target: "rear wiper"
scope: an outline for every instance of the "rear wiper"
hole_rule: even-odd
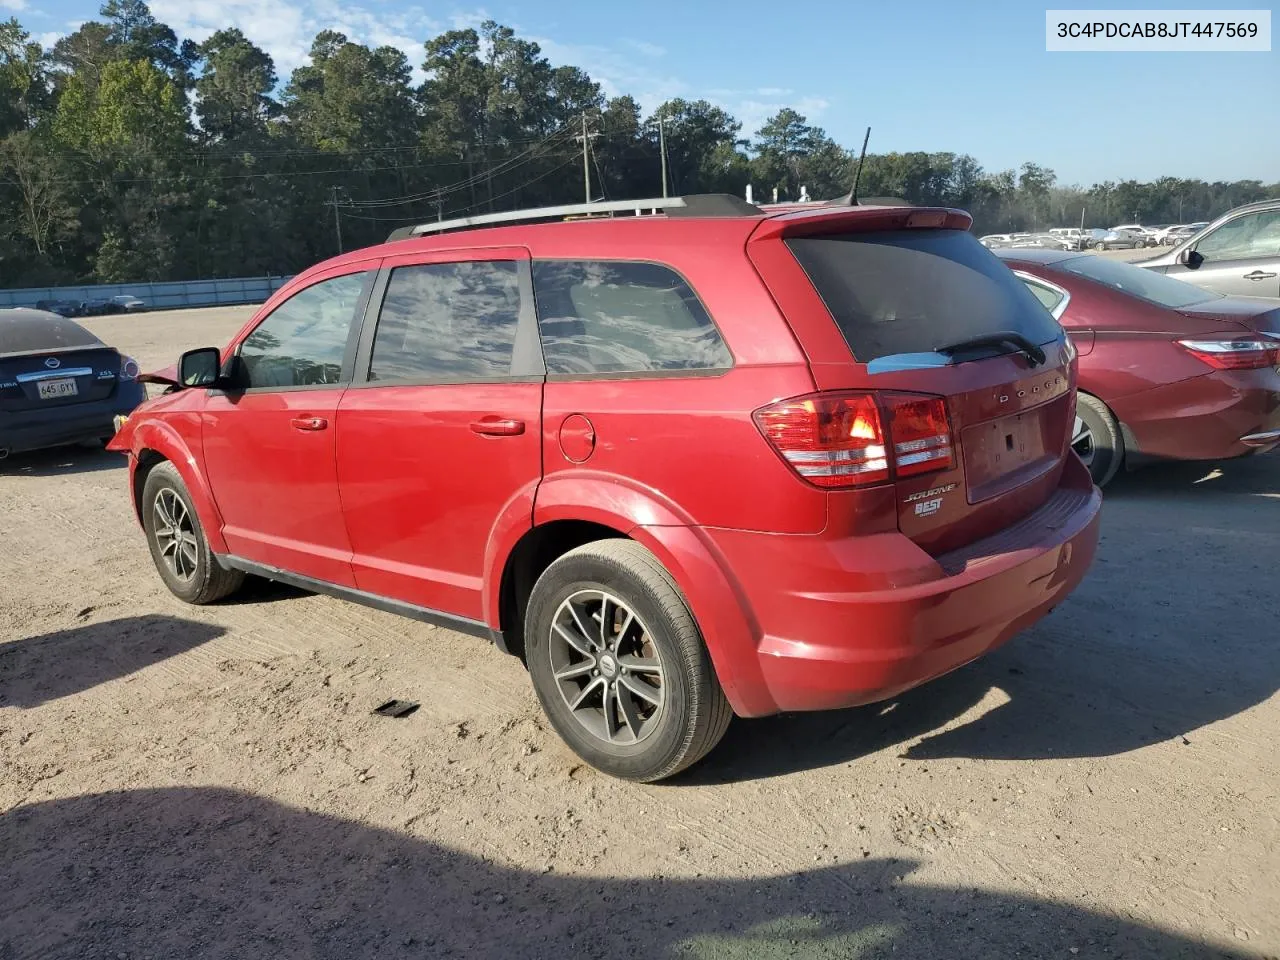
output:
[[[947,345],[934,348],[937,353],[950,354],[973,348],[1001,346],[1013,346],[1029,360],[1032,366],[1038,366],[1046,363],[1046,354],[1042,348],[1020,333],[1009,331],[1001,331],[987,334],[978,335]]]

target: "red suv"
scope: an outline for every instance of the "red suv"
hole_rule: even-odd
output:
[[[701,197],[528,212],[425,225],[305,271],[269,300],[228,346],[185,353],[168,394],[149,401],[121,427],[112,448],[129,451],[132,496],[160,575],[179,598],[203,604],[230,594],[249,572],[482,636],[525,661],[547,718],[582,759],[618,777],[654,781],[688,767],[718,743],[733,713],[746,716],[853,706],[888,698],[975,659],[1044,615],[1081,581],[1095,552],[1101,498],[1070,444],[1075,405],[1076,354],[1055,319],[968,230],[969,216],[949,209],[836,206],[770,215],[731,197]]]

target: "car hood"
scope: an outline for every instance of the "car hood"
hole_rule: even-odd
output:
[[[1190,317],[1220,320],[1230,322],[1241,322],[1254,331],[1268,333],[1280,337],[1280,300],[1260,297],[1225,297],[1184,307],[1178,312]]]

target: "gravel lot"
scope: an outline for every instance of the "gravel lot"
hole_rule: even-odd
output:
[[[1280,551],[1280,457],[1147,471],[1122,478],[1107,495],[1100,559],[1071,601],[997,654],[890,704],[844,712],[737,722],[710,760],[671,784],[641,787],[605,779],[574,760],[542,721],[522,667],[476,639],[262,582],[234,602],[200,610],[182,605],[161,587],[127,501],[122,457],[76,450],[12,458],[0,466],[0,959],[48,957],[840,957],[1259,957],[1280,955],[1280,712],[1275,557]],[[224,342],[250,311],[224,308],[90,321],[91,327],[149,367],[172,363],[183,348]],[[371,708],[395,696],[422,702],[406,719],[375,717]]]

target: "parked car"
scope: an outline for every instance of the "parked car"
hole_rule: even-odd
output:
[[[1113,230],[1104,232],[1096,238],[1093,245],[1096,250],[1129,249],[1141,248],[1148,245],[1145,234],[1128,230],[1122,231]]]
[[[161,578],[178,598],[201,604],[232,594],[248,572],[385,608],[488,638],[523,659],[549,722],[584,760],[613,775],[650,782],[691,765],[719,740],[731,717],[848,707],[894,696],[990,651],[1063,600],[1089,568],[1098,536],[1099,495],[1071,446],[1076,360],[1062,327],[970,233],[968,215],[943,209],[828,206],[773,216],[728,196],[585,205],[404,228],[389,243],[326,261],[290,281],[228,344],[185,353],[170,380],[173,392],[146,402],[110,445],[131,455],[129,487]]]
[[[1280,297],[1280,198],[1236,207],[1166,253],[1138,262],[1140,266],[1175,277],[1220,294],[1246,296]]]
[[[1155,460],[1222,460],[1276,448],[1280,438],[1280,301],[1215,295],[1181,281],[1112,259],[1037,251],[1000,251],[1000,256],[1065,327],[1080,351],[1079,396],[1072,444],[1100,486],[1110,482],[1122,465],[1132,467]]]
[[[80,304],[79,316],[100,316],[111,312],[111,301],[104,298],[97,298],[83,301]]]
[[[105,344],[78,323],[53,313],[22,308],[0,310],[0,460],[12,453],[89,441],[102,442],[112,437],[114,416],[130,413],[145,397],[136,362]]]
[[[979,238],[979,242],[983,245],[989,248],[994,248],[1007,245],[1013,242],[1012,236],[1008,234],[990,234]]]
[[[136,297],[128,295],[118,295],[109,299],[108,313],[127,313],[142,312],[147,309],[147,304],[142,300]]]
[[[1053,228],[1049,230],[1050,234],[1063,241],[1065,248],[1075,250],[1085,249],[1086,232],[1082,228],[1073,227],[1069,228]]]
[[[1157,246],[1156,235],[1156,230],[1139,224],[1127,224],[1110,228],[1112,233],[1133,235],[1141,240],[1141,246]]]
[[[46,300],[37,301],[35,305],[36,310],[52,313],[64,317],[73,317],[80,316],[82,312],[82,306],[79,301],[61,300]]]

